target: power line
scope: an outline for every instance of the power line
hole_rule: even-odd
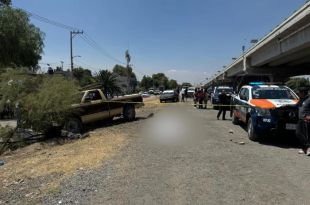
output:
[[[52,20],[49,19],[24,9],[21,10],[23,10],[29,15],[33,18],[40,21],[57,27],[71,31],[82,30],[78,28],[66,25],[62,23]],[[87,42],[90,46],[99,51],[104,55],[109,58],[119,63],[124,65],[125,63],[119,60],[111,55],[99,46],[99,44],[94,40],[86,33],[85,33],[84,37],[82,37],[83,40]],[[20,9],[19,7],[18,9]]]
[[[81,30],[81,29],[64,24],[47,18],[34,13],[21,8],[15,7],[14,8],[23,10],[24,11],[31,17],[39,21],[67,30],[72,31],[76,31]],[[126,65],[127,64],[118,59],[114,57],[107,52],[94,40],[93,39],[90,35],[85,32],[84,31],[84,35],[80,35],[81,39],[85,41],[87,44],[93,48],[98,51],[106,57],[117,62],[122,65]],[[140,70],[134,69],[141,74],[146,75],[146,74],[139,71]]]
[[[20,8],[14,7],[14,8],[23,10],[25,12],[31,17],[42,22],[47,23],[60,28],[72,31],[73,30],[80,30],[80,29],[75,27],[69,26],[59,22],[52,20],[49,19],[34,13]]]
[[[82,64],[88,68],[95,70],[98,69],[86,63],[76,59],[75,61],[76,61]]]
[[[125,65],[125,63],[118,59],[114,57],[107,52],[95,41],[85,32],[85,34],[80,36],[82,40],[83,40],[90,46],[101,53],[106,57],[110,59],[123,65]]]

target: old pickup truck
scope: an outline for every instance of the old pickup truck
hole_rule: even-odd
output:
[[[131,121],[135,119],[136,114],[135,109],[140,107],[144,105],[141,95],[131,95],[119,97],[115,97],[108,100],[101,89],[92,89],[90,90],[86,90],[81,92],[80,99],[77,103],[72,105],[73,114],[69,116],[64,125],[64,130],[74,133],[78,133],[82,132],[83,125],[94,122],[104,120],[111,120],[115,117],[119,116],[123,116],[126,121]]]

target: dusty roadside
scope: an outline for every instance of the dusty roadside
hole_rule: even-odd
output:
[[[298,155],[298,149],[291,144],[279,139],[259,143],[250,141],[247,137],[247,133],[242,127],[233,125],[230,120],[223,121],[215,119],[217,112],[213,110],[199,110],[185,104],[180,103],[166,106],[151,119],[139,122],[137,126],[131,126],[135,131],[129,128],[127,132],[131,135],[130,141],[120,152],[104,163],[100,168],[90,171],[80,172],[64,181],[60,187],[60,192],[43,200],[44,204],[135,204],[236,204],[266,204],[275,205],[307,204],[310,200],[309,194],[310,184],[308,179],[310,167],[309,157]],[[149,124],[156,127],[147,134],[136,132]],[[174,133],[187,133],[182,137],[174,137]],[[159,133],[166,134],[165,141],[162,137]],[[150,138],[154,132],[154,138]]]
[[[106,160],[112,157],[128,143],[130,139],[130,134],[129,129],[133,131],[137,125],[158,109],[158,100],[155,98],[146,99],[146,105],[137,111],[137,121],[126,123],[119,119],[114,120],[114,122],[107,124],[96,125],[90,129],[90,136],[84,139],[58,143],[55,141],[47,143],[37,143],[21,149],[8,153],[0,157],[7,163],[0,168],[0,204],[36,204],[42,202],[42,197],[46,195],[52,195],[59,191],[59,184],[68,177],[78,172],[88,170],[95,169],[101,165]]]

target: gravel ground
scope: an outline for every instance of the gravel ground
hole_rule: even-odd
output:
[[[308,204],[310,200],[309,192],[310,188],[309,178],[310,168],[309,158],[303,155],[297,155],[298,149],[282,139],[270,140],[260,143],[248,141],[246,133],[240,126],[233,126],[230,120],[224,121],[216,121],[216,111],[210,110],[196,110],[192,106],[181,104],[176,104],[165,107],[151,119],[138,121],[114,126],[125,130],[129,135],[129,143],[117,154],[103,164],[101,168],[94,170],[84,170],[80,171],[62,183],[60,189],[60,193],[45,197],[43,203],[48,204],[288,204]]]
[[[0,166],[0,205],[3,204],[42,204],[42,198],[47,195],[56,195],[59,191],[59,183],[72,175],[76,175],[99,167],[109,158],[118,153],[120,149],[131,140],[131,133],[138,129],[142,122],[144,121],[160,108],[157,104],[157,99],[149,99],[152,101],[144,107],[137,110],[137,120],[129,123],[125,122],[122,118],[118,118],[110,122],[104,122],[95,124],[88,126],[89,137],[79,140],[52,139],[41,143],[36,143],[26,147],[12,151],[9,151],[0,157],[0,159],[5,161],[5,165]]]

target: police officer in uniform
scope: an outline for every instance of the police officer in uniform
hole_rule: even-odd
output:
[[[217,116],[218,121],[222,113],[222,120],[227,120],[225,119],[226,113],[226,111],[227,107],[226,109],[228,99],[228,95],[227,97],[225,90],[222,90],[222,91],[219,96],[219,107],[220,105],[219,110]]]
[[[310,157],[310,141],[309,136],[310,116],[310,99],[308,95],[308,92],[309,88],[300,88],[299,90],[299,94],[300,100],[298,104],[299,106],[299,119],[296,131],[296,135],[302,145],[302,151],[299,153],[303,153]]]
[[[184,91],[185,99],[185,101],[187,101],[188,95],[188,87],[186,87]]]

